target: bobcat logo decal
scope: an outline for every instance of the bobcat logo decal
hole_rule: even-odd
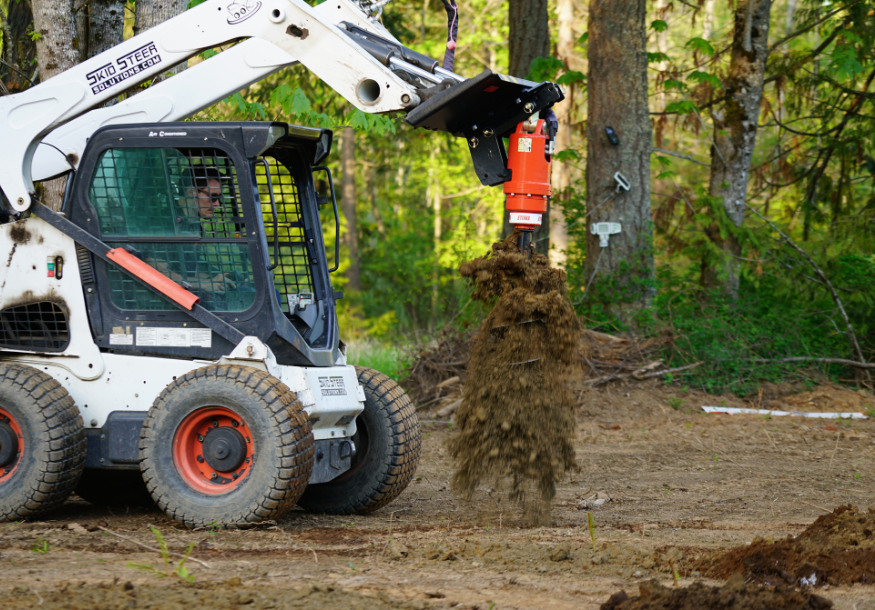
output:
[[[237,0],[228,5],[226,8],[229,13],[227,24],[232,25],[239,24],[255,14],[260,8],[262,3],[257,0]]]

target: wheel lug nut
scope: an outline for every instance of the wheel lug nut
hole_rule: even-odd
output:
[[[217,420],[213,420],[212,422],[212,426],[215,428],[219,427],[217,426],[219,425]]]
[[[211,479],[215,479],[219,477],[218,476],[216,472],[213,472],[211,475]]]
[[[232,424],[235,428],[239,426],[239,424],[236,420],[232,420]]]
[[[203,456],[199,455],[198,454],[197,458],[196,458],[199,463],[203,463],[205,461]]]
[[[232,477],[235,481],[236,480],[240,477],[239,476],[235,471],[232,475]]]
[[[199,434],[197,437],[197,438],[199,442],[203,442],[204,440],[204,436]]]

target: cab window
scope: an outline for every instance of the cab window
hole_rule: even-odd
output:
[[[244,311],[253,305],[255,296],[252,268],[243,216],[238,200],[239,188],[236,169],[231,159],[218,149],[152,148],[148,149],[114,148],[102,152],[89,188],[90,201],[97,213],[102,239],[112,247],[123,247],[201,298],[201,305],[211,311]],[[172,310],[176,308],[164,297],[144,286],[110,263],[107,270],[111,302],[122,310]]]

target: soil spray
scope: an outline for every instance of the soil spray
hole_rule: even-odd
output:
[[[526,257],[517,248],[518,232],[499,243],[485,256],[463,264],[459,272],[473,284],[473,298],[494,305],[482,324],[472,352],[461,405],[456,414],[457,431],[449,441],[449,449],[457,467],[451,483],[456,490],[469,498],[481,482],[493,484],[500,488],[509,488],[511,499],[523,508],[528,518],[540,524],[549,521],[550,502],[554,496],[556,482],[564,472],[575,467],[572,442],[575,422],[572,397],[568,384],[579,327],[565,291],[565,272],[549,266],[546,256],[533,253]]]

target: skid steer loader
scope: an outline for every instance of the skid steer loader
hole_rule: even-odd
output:
[[[319,208],[330,204],[340,236],[331,171],[323,164],[331,150],[332,132],[276,122],[175,122],[286,66],[302,62],[357,107],[368,112],[406,111],[409,124],[466,138],[479,179],[485,184],[503,184],[512,177],[502,139],[522,123],[543,128],[537,114],[563,98],[553,83],[533,83],[487,72],[466,80],[400,44],[360,4],[338,0],[312,7],[299,0],[210,0],[23,93],[0,98],[0,184],[3,200],[0,246],[6,254],[0,269],[0,520],[22,519],[61,505],[73,490],[97,504],[134,500],[143,490],[171,517],[189,526],[232,527],[280,516],[297,504],[309,511],[343,514],[373,512],[395,499],[411,480],[420,456],[421,431],[414,406],[396,383],[378,371],[346,365],[330,274],[337,269],[339,250],[326,254]],[[88,110],[202,50],[243,38],[241,43],[119,104]],[[37,199],[31,182],[67,173],[68,181],[62,209],[54,212]],[[324,176],[328,192],[316,193],[314,175]]]

